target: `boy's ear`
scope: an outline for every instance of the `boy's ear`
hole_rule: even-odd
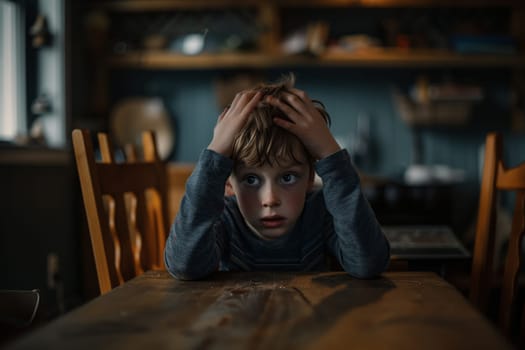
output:
[[[228,196],[233,196],[235,194],[232,186],[230,180],[230,178],[228,178],[225,185],[225,190],[224,194],[226,198]]]

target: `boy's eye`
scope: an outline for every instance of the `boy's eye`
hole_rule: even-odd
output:
[[[245,176],[243,181],[248,185],[251,186],[255,186],[259,185],[260,181],[260,179],[255,175],[249,175]]]
[[[298,181],[298,176],[294,174],[288,173],[286,174],[284,174],[281,178],[281,182],[284,184],[292,184]]]

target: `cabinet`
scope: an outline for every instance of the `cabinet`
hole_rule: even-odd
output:
[[[310,0],[260,1],[250,0],[240,3],[230,0],[198,0],[194,1],[180,0],[130,1],[100,1],[90,2],[87,12],[96,15],[89,32],[98,34],[97,42],[91,48],[97,52],[94,57],[113,68],[168,69],[206,69],[308,67],[507,67],[524,67],[525,57],[520,49],[524,47],[525,37],[524,22],[525,4],[518,0],[491,1],[383,0]],[[430,43],[414,45],[403,43],[392,44],[383,42],[369,50],[334,50],[333,45],[312,55],[291,55],[283,53],[282,44],[290,34],[290,17],[301,13],[305,22],[321,21],[327,25],[326,41],[333,41],[344,34],[341,30],[344,20],[349,33],[358,30],[352,23],[352,13],[381,12],[392,19],[404,10],[412,12],[416,20],[422,19],[416,12],[426,11],[422,16],[463,16],[472,10],[480,13],[478,28],[470,28],[470,32],[478,30],[483,26],[498,26],[481,16],[493,16],[492,11],[506,17],[506,24],[496,28],[515,40],[515,49],[503,54],[490,53],[490,49],[484,53],[487,43],[480,44],[481,50],[474,50],[466,53],[450,50],[449,43],[443,44]],[[171,45],[163,32],[169,31],[170,21],[177,26],[176,17],[183,13],[191,20],[191,14],[198,18],[199,12],[211,16],[236,13],[242,16],[250,16],[257,35],[249,50],[220,49],[195,55],[184,55]],[[121,41],[119,48],[112,35],[120,19],[122,21],[119,30],[124,35],[126,25],[130,32],[135,31],[128,39],[143,41],[133,46]],[[408,36],[398,27],[397,32],[383,35]],[[447,33],[436,33],[443,36],[440,40],[448,40]],[[296,23],[296,29],[309,23]],[[158,29],[156,33],[152,32],[156,22]],[[331,33],[333,27],[337,27],[338,33]],[[142,26],[139,30],[130,28],[134,26]],[[388,14],[388,9],[398,11]],[[325,14],[330,19],[321,19]],[[442,21],[441,26],[448,25]],[[132,20],[126,22],[125,17]]]

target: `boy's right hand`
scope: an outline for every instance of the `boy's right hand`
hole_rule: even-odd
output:
[[[244,91],[236,94],[232,104],[223,111],[218,118],[217,124],[214,129],[212,141],[207,148],[227,157],[231,157],[233,147],[233,143],[236,136],[245,124],[254,108],[256,107],[261,100],[262,94],[261,92],[249,91]]]

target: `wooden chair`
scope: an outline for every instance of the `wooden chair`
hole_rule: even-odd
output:
[[[97,274],[100,292],[102,294],[106,292],[148,269],[164,269],[163,253],[169,225],[167,202],[166,173],[165,164],[159,160],[154,134],[150,131],[144,132],[142,138],[143,160],[139,160],[134,147],[126,147],[127,162],[116,162],[111,141],[105,133],[99,133],[98,138],[102,161],[96,163],[93,145],[89,131],[76,129],[72,134],[74,150],[81,187]]]
[[[519,315],[516,314],[518,310],[515,304],[517,293],[517,283],[520,265],[520,256],[521,244],[525,231],[525,162],[513,168],[507,168],[503,161],[503,143],[502,136],[498,133],[489,133],[486,138],[484,163],[480,194],[479,207],[472,267],[470,293],[469,298],[481,311],[487,312],[490,291],[494,281],[493,264],[496,219],[497,197],[499,191],[515,191],[516,197],[511,233],[510,232],[508,252],[506,257],[503,278],[501,285],[501,294],[498,319],[499,326],[508,337],[515,338],[511,334],[513,324]],[[525,308],[521,313],[521,322],[519,332],[520,344],[525,340]]]

